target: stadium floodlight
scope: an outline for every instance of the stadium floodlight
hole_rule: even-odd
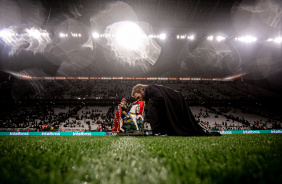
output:
[[[63,38],[68,37],[68,34],[60,33],[59,36]]]
[[[187,39],[192,40],[196,39],[195,38],[195,35],[191,35],[187,37]]]
[[[162,40],[166,39],[166,34],[163,33],[159,35],[159,38]]]
[[[105,33],[104,35],[103,33],[103,37],[107,38],[114,37],[113,35]]]
[[[139,48],[143,43],[146,36],[141,28],[136,24],[132,22],[124,22],[117,30],[115,36],[116,40],[118,45],[122,46],[124,48],[131,50],[135,50]]]
[[[15,41],[16,39],[17,34],[15,33],[13,29],[4,29],[0,31],[0,39],[1,39],[6,43],[11,43]]]
[[[180,40],[178,39],[183,40],[186,38],[186,35],[178,35],[177,34],[176,39]]]
[[[71,36],[74,37],[81,37],[81,34],[79,33],[72,33],[71,31]]]
[[[282,43],[282,37],[278,37],[274,39],[275,44],[276,43],[280,43],[278,44]]]
[[[95,38],[99,38],[99,33],[95,32],[92,34],[93,38],[97,39]]]
[[[207,40],[212,41],[214,38],[214,36],[209,36],[208,35]]]
[[[27,29],[29,28],[25,29],[25,31],[29,37],[35,38],[37,40],[42,41],[44,39],[49,39],[49,33],[45,30],[37,29],[33,27],[34,28]]]
[[[26,31],[30,37],[39,38],[41,37],[41,35],[39,31],[40,30],[34,29],[26,29]]]
[[[266,41],[270,42],[274,42],[279,44],[282,43],[282,37],[278,37],[274,38],[270,38]]]
[[[110,37],[106,38],[107,42],[103,43],[110,46],[111,50],[113,50],[115,57],[119,58],[119,60],[122,60],[131,65],[139,64],[143,66],[143,61],[146,68],[145,62],[148,62],[153,65],[155,64],[156,60],[159,56],[161,48],[157,43],[151,39],[159,39],[158,35],[152,34],[148,34],[144,31],[139,23],[132,22],[126,21],[122,21],[120,22],[116,22],[106,27],[105,32]]]
[[[238,37],[234,39],[237,41],[238,41],[246,43],[252,43],[257,41],[257,38],[252,36],[246,36],[242,37]]]
[[[181,40],[186,39],[186,36],[188,35],[176,35],[176,39],[183,39]]]
[[[220,42],[225,40],[226,38],[223,36],[218,35],[216,38],[217,41]]]
[[[14,31],[10,29],[4,29],[0,31],[0,37],[3,38],[8,37],[12,35],[14,35]]]

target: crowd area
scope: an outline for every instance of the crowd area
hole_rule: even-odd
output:
[[[17,100],[30,99],[39,99],[37,100],[44,99],[54,100],[71,99],[92,99],[96,100],[115,99],[120,99],[124,98],[129,99],[131,98],[130,92],[131,94],[132,83],[124,82],[119,83],[111,81],[102,81],[96,82],[98,81],[78,80],[70,81],[66,80],[50,81],[44,81],[40,80],[36,81],[26,81],[18,80],[14,82],[12,90],[13,95]]]
[[[78,105],[65,106],[63,105],[48,105],[39,104],[35,105],[22,106],[15,109],[13,111],[1,113],[0,127],[0,131],[12,131],[16,130],[35,131],[39,130],[42,131],[100,131],[100,129],[107,130],[111,130],[112,123],[114,116],[113,107],[88,106]]]
[[[155,84],[165,85],[174,89],[182,92],[193,114],[197,120],[212,130],[230,130],[281,129],[282,118],[278,112],[264,105],[265,100],[270,100],[277,95],[273,92],[259,88],[243,82],[193,82],[171,81],[156,81],[96,80],[75,80],[71,81],[65,80],[15,80],[13,81],[1,83],[1,102],[5,108],[0,113],[1,117],[0,122],[0,131],[110,131],[113,121],[116,108],[121,99],[125,98],[130,102],[134,101],[130,94],[133,86],[138,83]]]

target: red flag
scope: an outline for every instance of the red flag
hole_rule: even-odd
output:
[[[140,105],[140,109],[138,114],[136,115],[141,115],[142,116],[144,111],[145,103],[145,101],[136,101],[133,103],[138,103]]]
[[[120,131],[120,127],[122,122],[122,111],[120,103],[117,108],[115,117],[113,123],[113,127],[111,132],[118,132]]]

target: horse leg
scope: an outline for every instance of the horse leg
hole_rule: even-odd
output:
[[[136,130],[139,131],[139,130],[136,120],[136,115],[132,115],[132,119],[136,127]]]

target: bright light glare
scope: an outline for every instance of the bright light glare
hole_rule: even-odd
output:
[[[274,42],[277,43],[282,43],[282,37],[278,37],[274,39]]]
[[[160,34],[159,38],[162,40],[166,39],[166,34]]]
[[[278,37],[274,38],[268,38],[268,40],[266,41],[278,43],[282,43],[282,37]]]
[[[140,27],[136,24],[131,22],[127,22],[126,24],[122,24],[124,25],[118,29],[116,34],[115,37],[118,45],[122,46],[124,48],[134,50],[138,49],[143,43],[145,38],[145,35]]]
[[[282,37],[278,37],[274,38],[270,38],[266,41],[273,42],[278,43],[278,44],[282,43]]]
[[[11,29],[4,29],[0,31],[0,38],[6,43],[10,43],[14,41],[15,41],[16,33]]]
[[[187,37],[187,39],[192,40],[196,39],[195,38],[195,36],[193,35],[191,35]]]
[[[60,37],[65,38],[63,37],[68,37],[68,34],[60,33]]]
[[[49,41],[50,41],[49,35],[47,31],[45,30],[37,29],[33,27],[34,28],[27,29],[29,28],[25,29],[25,31],[30,38],[33,38],[40,42],[42,42],[44,40],[48,42]]]
[[[207,39],[208,40],[212,41],[214,38],[213,36],[208,36]]]
[[[94,38],[99,38],[99,34],[96,32],[94,32],[93,35]]]
[[[15,34],[13,30],[7,29],[3,29],[5,30],[1,30],[0,33],[0,37],[2,38],[12,36]]]
[[[81,37],[81,34],[79,33],[73,33],[71,32],[72,37]]]
[[[216,39],[218,42],[224,41],[225,39],[225,37],[221,36],[217,36]]]
[[[245,36],[243,37],[235,38],[235,40],[236,40],[247,43],[252,43],[257,41],[257,38],[252,36]]]
[[[39,39],[41,36],[41,32],[40,34],[39,30],[35,29],[26,29],[26,31],[28,34],[28,36],[33,37]]]

